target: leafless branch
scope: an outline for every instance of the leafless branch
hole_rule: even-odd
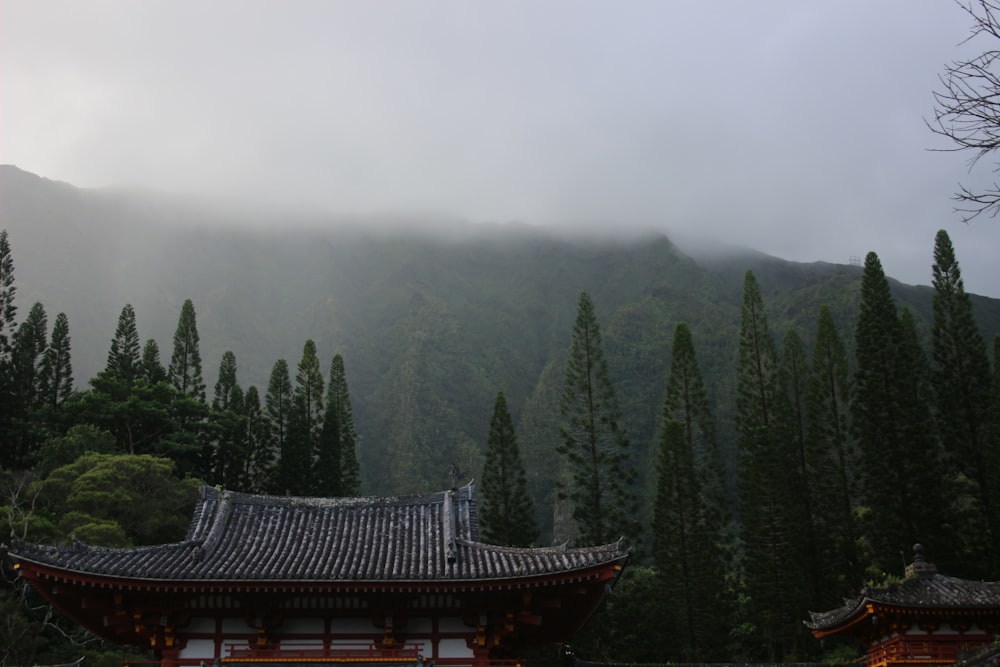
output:
[[[970,172],[981,160],[1000,148],[1000,74],[994,71],[1000,59],[1000,49],[993,49],[966,60],[953,61],[939,78],[942,88],[934,93],[936,106],[933,120],[926,122],[931,131],[950,140],[954,145],[950,148],[933,150],[972,152],[968,165]],[[960,184],[954,198],[959,204],[956,209],[966,223],[983,214],[995,218],[1000,212],[1000,187],[996,183],[980,192]],[[973,20],[969,35],[963,43],[982,36],[990,37],[1000,41],[1000,3],[996,0],[979,0],[963,2],[955,1]],[[1000,172],[1000,161],[994,163],[994,173]]]

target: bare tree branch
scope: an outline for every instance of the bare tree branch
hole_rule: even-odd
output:
[[[1000,58],[1000,49],[993,49],[966,60],[953,61],[939,78],[942,88],[933,93],[936,103],[933,120],[926,123],[931,131],[950,140],[955,146],[941,151],[970,151],[972,155],[968,162],[970,172],[981,161],[1000,147],[1000,75],[995,70]],[[954,198],[959,204],[955,209],[962,214],[963,221],[968,222],[983,214],[995,219],[1000,213],[1000,186],[995,183],[979,192],[960,184]],[[1000,2],[996,0],[979,0],[956,3],[973,19],[970,34],[963,43],[984,36],[1000,41]],[[1000,160],[994,163],[994,173],[1000,172]]]

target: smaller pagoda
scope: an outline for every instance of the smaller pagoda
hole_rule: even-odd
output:
[[[960,579],[940,574],[935,565],[926,560],[923,547],[918,543],[914,548],[914,560],[906,569],[906,577],[901,583],[880,587],[865,586],[856,598],[845,600],[844,606],[825,612],[810,612],[811,619],[805,623],[815,637],[853,637],[865,648],[864,667],[891,667],[897,665],[951,665],[1000,638],[1000,581],[988,582]]]

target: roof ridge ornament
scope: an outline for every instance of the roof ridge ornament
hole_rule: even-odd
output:
[[[938,571],[935,564],[926,560],[924,553],[925,549],[922,544],[916,543],[913,547],[914,556],[911,564],[905,567],[905,578],[920,577],[929,577],[935,575]]]

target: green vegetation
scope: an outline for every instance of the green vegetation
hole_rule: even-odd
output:
[[[0,358],[0,504],[15,538],[50,542],[80,539],[113,546],[179,539],[199,482],[243,491],[331,495],[421,492],[453,485],[479,470],[483,536],[507,544],[545,543],[576,534],[576,543],[611,542],[625,534],[638,549],[622,582],[579,640],[580,655],[620,660],[796,659],[815,656],[820,648],[800,625],[807,611],[834,607],[866,579],[883,580],[902,569],[899,555],[919,540],[944,572],[1000,579],[992,542],[1000,532],[989,491],[998,488],[1000,371],[990,365],[983,341],[1000,331],[1000,301],[966,295],[947,236],[936,239],[933,289],[894,285],[871,253],[864,268],[793,264],[754,255],[697,263],[660,236],[631,241],[561,240],[514,227],[499,239],[488,230],[448,242],[418,235],[383,238],[345,230],[334,246],[311,237],[288,246],[237,235],[238,243],[208,238],[195,256],[214,260],[157,282],[156,292],[180,308],[169,369],[163,366],[155,337],[141,346],[136,308],[96,304],[82,313],[53,286],[56,319],[49,335],[43,294],[28,293],[33,307],[18,322],[10,240],[0,239]],[[29,609],[0,629],[22,661],[54,661],[66,653],[39,604],[5,572],[0,608]],[[161,337],[175,315],[152,307],[141,276],[134,278],[134,294]],[[196,278],[205,338],[199,337],[192,302],[173,291],[197,288]],[[206,402],[201,357],[218,367],[211,404]],[[285,262],[297,267],[293,290],[280,294]],[[294,378],[279,351],[303,350]],[[321,351],[334,351],[327,380],[323,381]],[[505,521],[515,514],[524,532],[506,531]],[[264,395],[240,377],[267,381]],[[348,392],[344,359],[351,361],[353,392]],[[93,364],[95,340],[107,363]],[[82,370],[89,383],[72,385]]]

